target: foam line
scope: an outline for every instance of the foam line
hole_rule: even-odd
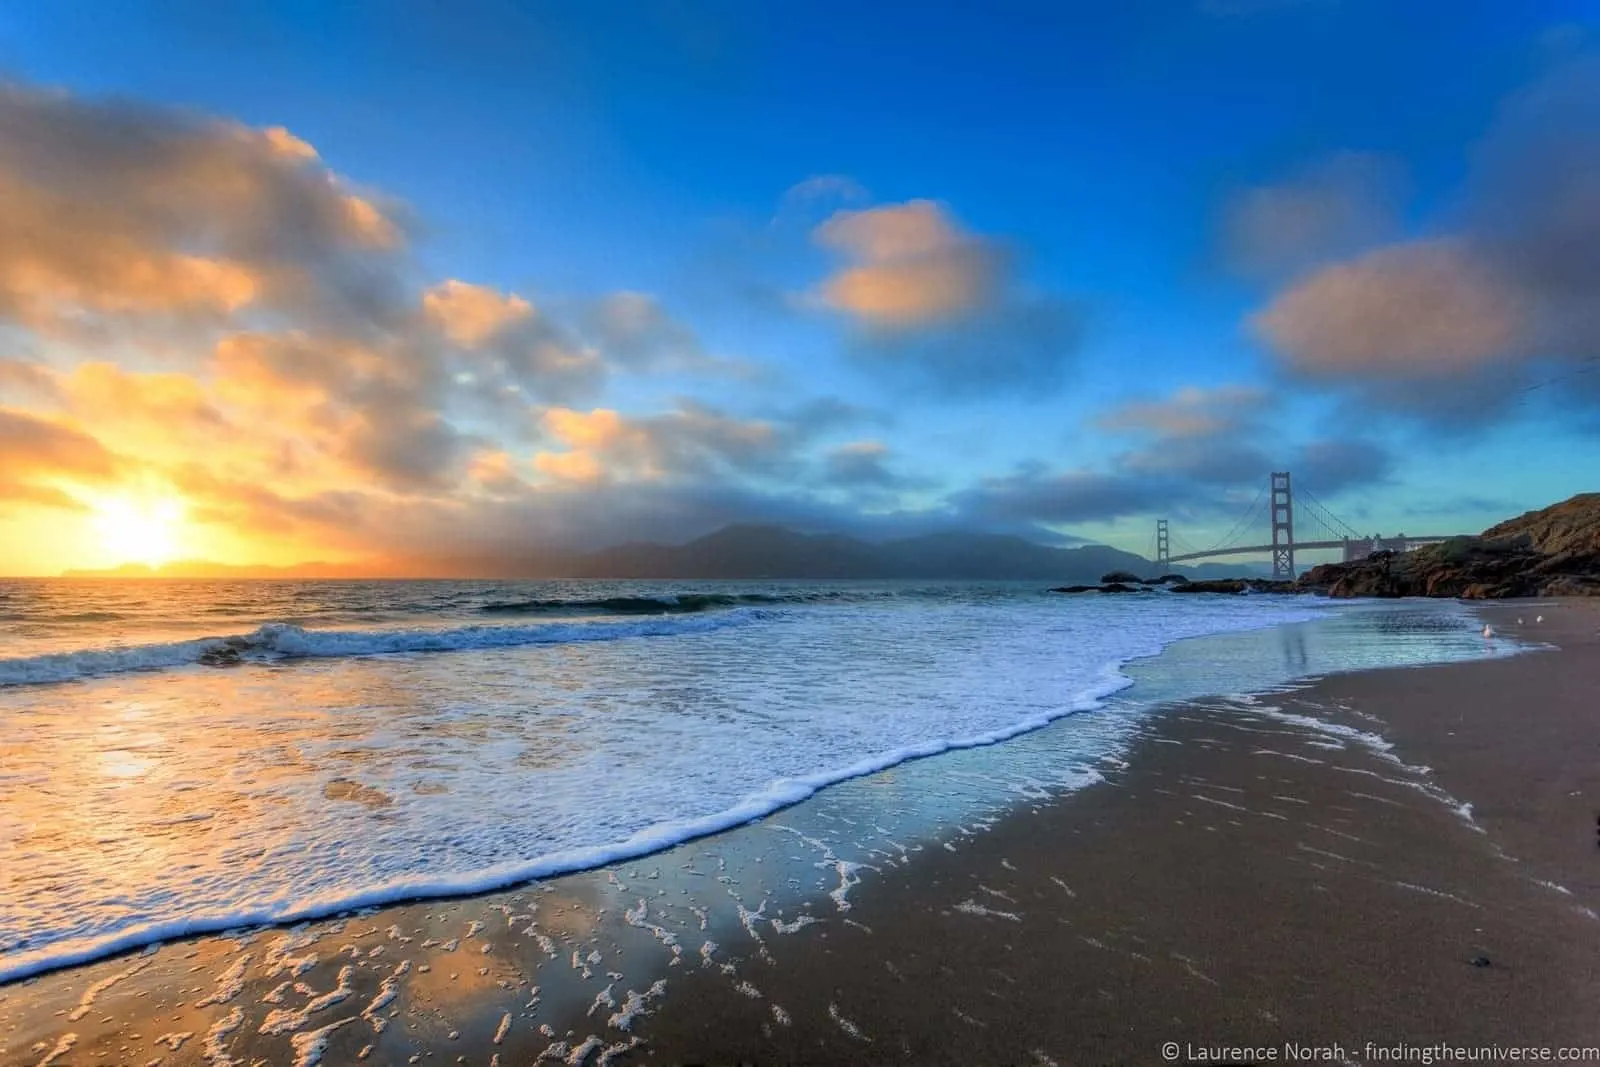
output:
[[[657,824],[612,844],[555,852],[523,862],[504,864],[474,871],[394,879],[353,891],[316,895],[274,907],[222,911],[137,924],[106,935],[57,942],[33,951],[17,951],[0,958],[0,984],[115,954],[156,942],[262,924],[285,924],[414,899],[468,896],[514,885],[634,859],[753,821],[805,800],[828,785],[876,773],[905,762],[953,750],[992,745],[1042,727],[1059,718],[1097,706],[1101,700],[1133,683],[1119,672],[1120,663],[1103,668],[1095,684],[1061,709],[1036,715],[1006,727],[959,739],[933,739],[884,752],[839,768],[773,782],[767,788],[722,811],[696,819]]]
[[[59,683],[124,672],[164,670],[202,664],[230,665],[238,662],[488,649],[702,633],[761,619],[769,613],[747,608],[699,618],[660,618],[623,622],[587,622],[513,626],[467,626],[443,629],[349,630],[314,630],[287,623],[268,623],[247,634],[111,648],[90,649],[0,660],[0,687]]]

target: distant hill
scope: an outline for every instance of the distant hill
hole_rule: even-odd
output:
[[[580,578],[673,579],[954,579],[1094,581],[1112,570],[1128,570],[1148,576],[1154,565],[1143,557],[1102,545],[1058,549],[1014,536],[951,532],[873,543],[841,535],[810,535],[770,525],[733,525],[683,545],[631,542],[574,559],[568,576]],[[1178,573],[1206,577],[1255,573],[1258,568],[1206,564],[1197,568],[1174,568]]]
[[[682,545],[632,542],[584,554],[560,555],[545,553],[520,558],[412,560],[345,564],[309,563],[283,567],[179,561],[155,569],[134,563],[112,569],[66,571],[67,578],[347,579],[389,577],[649,579],[821,579],[1037,580],[1068,583],[1097,581],[1103,574],[1120,569],[1153,576],[1153,564],[1141,556],[1098,544],[1062,549],[1007,535],[949,532],[875,543],[837,534],[805,534],[775,525],[732,525]],[[1170,568],[1195,579],[1263,574],[1261,565],[1208,565]]]

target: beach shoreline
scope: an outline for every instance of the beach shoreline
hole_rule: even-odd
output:
[[[636,862],[634,873],[600,872],[466,900],[408,903],[316,926],[313,942],[296,947],[293,929],[191,940],[0,988],[0,1062],[37,1064],[73,1035],[54,1063],[278,1062],[286,1050],[328,1063],[467,1055],[469,1062],[526,1063],[541,1055],[657,1062],[1150,1062],[1160,1027],[1202,1052],[1208,1041],[1323,1040],[1362,1027],[1377,1040],[1417,1040],[1408,1023],[1445,1019],[1444,1036],[1491,1040],[1525,1035],[1516,1013],[1565,1005],[1573,1040],[1600,1038],[1578,1009],[1595,976],[1583,958],[1595,947],[1600,896],[1588,795],[1600,798],[1600,776],[1586,773],[1579,739],[1595,744],[1570,696],[1595,683],[1593,605],[1544,606],[1545,624],[1516,626],[1522,605],[1476,607],[1499,630],[1564,650],[1449,665],[1341,674],[1259,700],[1335,728],[1272,717],[1236,697],[1179,703],[1150,716],[1124,766],[1103,771],[1105,782],[1053,799],[1020,804],[988,828],[862,871],[834,860],[839,894],[825,907],[785,917],[741,901],[739,929],[669,930],[657,903],[691,879],[661,867],[733,844],[740,830]],[[624,911],[634,961],[655,952],[659,967],[607,971],[621,955],[573,952],[568,976],[552,983],[543,964]],[[1260,904],[1293,938],[1241,937],[1229,909]],[[1397,950],[1408,966],[1379,976],[1385,994],[1338,996],[1316,990],[1371,977]],[[1237,740],[1265,729],[1291,750],[1274,757],[1239,751]],[[1440,726],[1437,711],[1466,694],[1493,711]],[[277,993],[280,1029],[231,1010]],[[273,956],[287,967],[227,980],[240,955]],[[1328,813],[1293,841],[1268,833],[1302,826],[1301,807]],[[1537,720],[1503,712],[1518,691],[1540,706]],[[296,985],[324,1007],[295,1018]],[[1307,901],[1338,899],[1341,918],[1322,917]],[[1550,829],[1577,821],[1578,846]],[[787,857],[746,849],[744,865]],[[1382,733],[1393,751],[1353,737]],[[1511,777],[1539,783],[1536,790],[1512,790]],[[706,860],[692,877],[719,878]],[[1372,779],[1353,799],[1347,781]],[[1517,726],[1511,749],[1494,739]]]
[[[1335,1049],[1346,1062],[1371,1062],[1365,1045],[1600,1047],[1595,955],[1600,946],[1600,863],[1594,835],[1600,776],[1592,757],[1600,735],[1584,697],[1600,690],[1600,612],[1589,604],[1486,606],[1482,612],[1494,628],[1561,647],[1505,659],[1339,674],[1276,695],[1186,702],[1167,708],[1131,755],[1125,772],[1035,813],[1020,813],[952,854],[930,853],[915,868],[884,873],[857,896],[852,926],[782,943],[744,972],[761,999],[717,992],[718,982],[697,974],[680,993],[697,1009],[650,1018],[643,1031],[662,1062],[1153,1063],[1171,1041],[1189,1062],[1226,1048]],[[789,1024],[772,1024],[776,1005]]]

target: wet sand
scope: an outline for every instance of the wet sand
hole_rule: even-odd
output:
[[[829,866],[834,894],[788,916],[769,906],[755,876],[816,845],[773,819],[615,868],[468,900],[419,902],[327,922],[179,942],[0,989],[0,1064],[377,1063],[937,1063],[1155,1063],[1169,1040],[1200,1056],[1223,1045],[1339,1044],[1345,1061],[1370,1062],[1364,1043],[1600,1045],[1600,858],[1595,821],[1600,804],[1600,610],[1577,604],[1486,608],[1497,628],[1562,648],[1513,658],[1338,676],[1282,694],[1180,703],[1146,719],[1125,762],[1100,768],[1105,782],[1050,802],[1023,803],[989,828],[906,850],[866,871]]]
[[[1339,676],[1252,704],[1220,699],[1177,706],[1155,720],[1121,775],[1037,812],[1018,815],[954,853],[935,851],[862,887],[850,916],[855,921],[771,946],[772,962],[753,961],[742,973],[761,997],[732,994],[714,975],[693,975],[673,992],[696,1007],[661,1014],[641,1028],[662,1063],[1157,1063],[1170,1040],[1187,1060],[1224,1046],[1336,1045],[1347,1062],[1373,1062],[1365,1044],[1600,1046],[1600,865],[1595,830],[1600,788],[1600,610],[1577,604],[1547,607],[1536,631],[1525,608],[1490,608],[1495,626],[1548,640],[1563,649],[1507,659]]]

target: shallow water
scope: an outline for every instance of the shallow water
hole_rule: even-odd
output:
[[[722,884],[747,912],[771,897],[831,893],[838,908],[864,866],[896,861],[946,834],[969,833],[1013,802],[1091,783],[1155,702],[1206,693],[1246,691],[1329,670],[1497,654],[1456,604],[1368,605],[1263,597],[1063,598],[1012,585],[573,583],[175,583],[141,599],[128,583],[88,583],[58,592],[35,584],[6,588],[7,639],[0,680],[24,681],[46,663],[56,679],[0,687],[0,981],[186,932],[318,914],[385,900],[478,890],[635,856],[779,809],[835,781],[820,800],[772,822],[786,843],[768,865]],[[200,660],[218,647],[235,650],[220,667]],[[292,609],[298,630],[272,626]]]

